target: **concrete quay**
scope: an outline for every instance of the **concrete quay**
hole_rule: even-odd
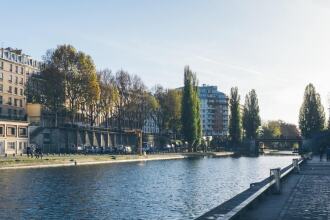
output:
[[[204,219],[226,219],[271,220],[279,219],[284,220],[330,219],[330,160],[328,163],[324,158],[321,162],[318,156],[311,159],[299,160],[299,169],[291,165],[285,168],[280,171],[280,194],[276,190],[275,178],[271,176],[260,182],[251,184],[250,188],[246,190],[203,215],[198,218],[199,220]]]
[[[253,219],[258,220],[264,219],[273,220],[277,219],[288,220],[299,220],[322,219],[320,220],[330,219],[330,162],[327,162],[324,158],[321,162],[318,157],[313,157],[313,159],[308,161],[302,165],[299,173],[292,173],[282,184],[282,193],[278,195],[268,194],[244,214],[241,217],[241,219]]]
[[[138,162],[160,160],[167,160],[182,159],[200,157],[208,156],[209,157],[228,157],[234,154],[231,152],[212,152],[210,153],[172,153],[156,154],[142,155],[142,156],[131,154],[133,155],[81,155],[77,154],[65,155],[60,156],[52,155],[44,156],[43,159],[28,158],[26,155],[22,156],[8,157],[0,157],[0,170],[17,169],[44,168],[71,166],[91,165],[119,163]]]

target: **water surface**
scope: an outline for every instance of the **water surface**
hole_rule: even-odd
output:
[[[285,156],[261,156],[257,158],[217,158],[172,160],[85,166],[38,169],[0,171],[0,219],[192,219],[197,217],[247,188],[251,182],[259,181],[268,176],[270,168],[287,166],[291,163],[293,157]]]

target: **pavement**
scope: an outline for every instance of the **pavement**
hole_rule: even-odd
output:
[[[277,219],[286,220],[302,220],[319,219],[321,220],[330,219],[330,161],[328,162],[324,159],[320,161],[319,157],[313,157],[313,159],[302,165],[301,170],[299,174],[294,173],[289,175],[287,179],[282,182],[282,193],[278,195],[270,194],[265,196],[255,205],[241,216],[241,219],[261,220],[262,219],[273,220]]]

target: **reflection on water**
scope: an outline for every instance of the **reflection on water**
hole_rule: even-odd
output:
[[[251,182],[255,182],[261,180],[269,175],[269,168],[284,167],[292,162],[292,157],[261,156],[257,158],[226,158],[153,161],[134,163],[72,167],[40,169],[0,171],[0,219],[133,219],[193,219],[247,188]]]

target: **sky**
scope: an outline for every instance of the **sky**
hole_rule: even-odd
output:
[[[4,47],[18,48],[37,59],[41,59],[47,50],[62,44],[71,44],[79,50],[91,55],[98,69],[109,68],[115,72],[121,69],[140,76],[147,86],[151,89],[156,83],[172,89],[183,85],[183,67],[188,64],[197,75],[200,84],[217,85],[219,90],[229,94],[230,88],[237,85],[243,105],[246,93],[252,89],[256,90],[259,100],[261,119],[266,120],[275,120],[279,119],[292,123],[298,123],[299,109],[303,99],[304,88],[309,83],[313,83],[321,96],[326,112],[328,108],[328,94],[330,90],[330,1],[324,0],[172,0],[62,0],[53,1],[35,0],[24,1],[0,0],[1,12],[0,44]]]

